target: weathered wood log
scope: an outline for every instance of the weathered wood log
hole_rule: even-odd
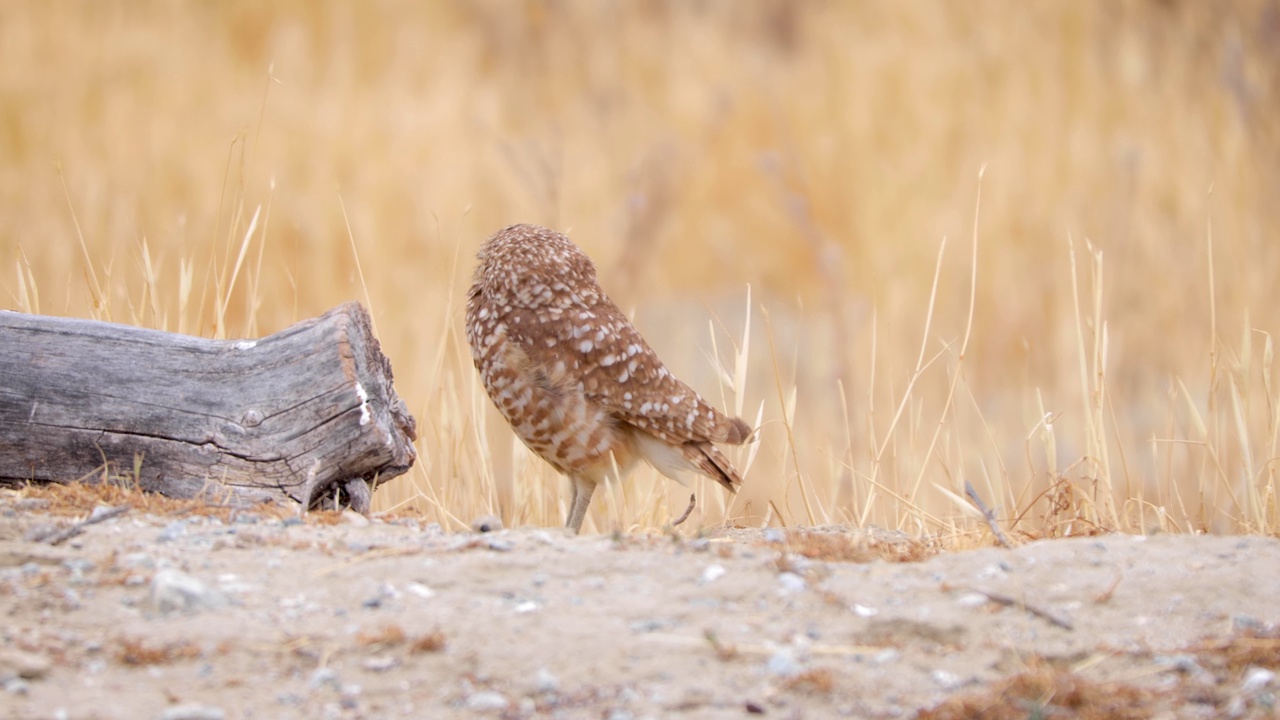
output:
[[[231,491],[252,498],[287,496],[311,508],[339,502],[366,513],[373,486],[405,472],[415,460],[415,421],[393,388],[391,367],[372,331],[368,313],[359,303],[349,303],[260,340],[218,341],[102,322],[0,312],[0,485],[110,477],[134,481],[143,489],[181,498]]]

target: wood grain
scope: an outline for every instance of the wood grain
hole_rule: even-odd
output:
[[[104,322],[0,312],[0,484],[71,481],[102,476],[132,479],[146,489],[178,498],[229,488],[240,495],[285,495],[310,506],[333,503],[335,491],[356,509],[365,512],[373,486],[407,471],[415,460],[415,421],[393,388],[391,367],[372,332],[369,314],[359,303],[350,303],[259,340],[212,340]],[[369,483],[363,491],[351,482]]]

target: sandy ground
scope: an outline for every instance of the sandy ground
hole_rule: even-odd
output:
[[[908,717],[942,711],[967,696],[993,718],[1003,706],[1029,717],[1036,702],[1013,699],[1000,682],[1046,668],[1114,697],[1136,692],[1139,717],[1275,717],[1277,640],[1245,639],[1271,652],[1232,666],[1196,649],[1265,631],[1280,620],[1280,541],[1261,537],[1115,536],[1036,542],[1018,548],[941,553],[918,562],[834,561],[839,548],[914,546],[907,539],[830,528],[801,534],[739,529],[702,538],[655,536],[569,536],[561,531],[525,529],[484,534],[446,534],[418,523],[349,517],[335,525],[240,512],[223,518],[124,513],[59,544],[32,540],[43,526],[66,526],[71,520],[46,514],[40,501],[0,495],[0,718],[321,718],[554,717],[573,718]]]

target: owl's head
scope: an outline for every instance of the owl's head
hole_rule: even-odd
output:
[[[498,231],[483,244],[477,253],[478,263],[474,279],[476,286],[496,294],[517,297],[532,289],[538,289],[538,295],[547,295],[544,301],[551,302],[556,294],[599,294],[595,266],[587,255],[565,235],[541,226],[518,223]]]

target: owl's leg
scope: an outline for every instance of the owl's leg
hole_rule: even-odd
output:
[[[575,534],[580,533],[596,484],[585,478],[571,476],[570,479],[573,490],[572,502],[566,527],[573,530]]]

